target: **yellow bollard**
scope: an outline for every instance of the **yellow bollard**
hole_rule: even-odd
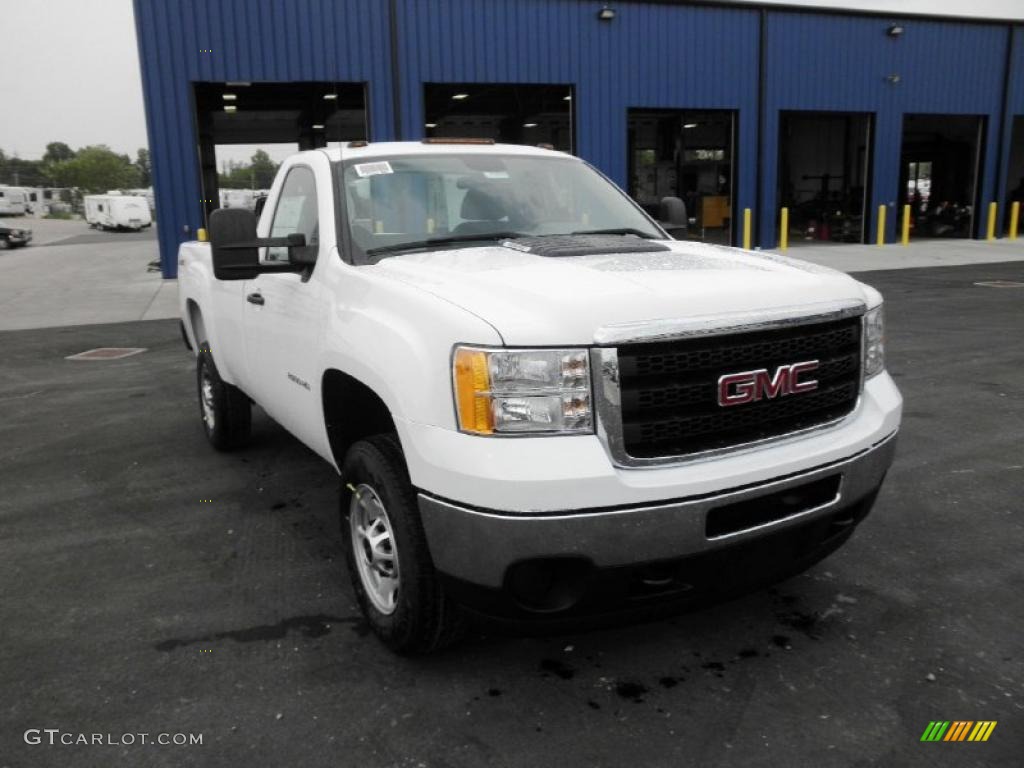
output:
[[[1017,239],[1018,234],[1018,230],[1020,207],[1020,202],[1018,201],[1012,202],[1009,232],[1009,239],[1013,240]]]
[[[882,247],[885,243],[886,208],[886,207],[883,203],[878,209],[877,226],[877,240],[876,244]]]
[[[208,242],[208,234],[206,228],[199,228],[197,231],[197,240],[201,242]]]
[[[787,207],[782,207],[780,215],[780,250],[784,251],[788,249],[789,212]]]
[[[751,208],[745,208],[743,214],[743,248],[749,250],[751,247]]]
[[[995,239],[995,232],[998,206],[997,202],[993,201],[989,203],[986,237],[987,240],[991,241]]]
[[[901,244],[905,246],[909,245],[910,237],[911,206],[909,204],[903,206],[903,215],[901,235]]]

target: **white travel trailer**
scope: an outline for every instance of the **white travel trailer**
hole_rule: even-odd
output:
[[[255,195],[253,190],[249,189],[221,189],[219,192],[219,202],[221,208],[238,208],[254,210],[255,206]]]
[[[5,186],[0,186],[0,215],[25,215],[27,211],[27,196],[23,188],[19,187]]]
[[[42,196],[42,188],[34,187],[22,187],[25,197],[25,204],[26,214],[38,213],[41,209],[40,201]]]
[[[129,189],[123,190],[122,194],[144,197],[149,205],[151,212],[155,210],[155,195],[152,187],[146,188]]]
[[[33,213],[37,215],[43,215],[58,211],[70,211],[70,204],[64,200],[70,200],[71,190],[67,188],[39,187],[27,187],[23,190],[26,194],[26,208],[28,213]]]
[[[91,195],[84,198],[85,217],[89,226],[101,229],[128,229],[137,231],[152,224],[152,218],[146,198],[140,196],[113,194]]]

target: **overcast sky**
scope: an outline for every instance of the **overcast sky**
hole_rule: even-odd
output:
[[[106,144],[133,157],[138,148],[147,146],[132,5],[132,0],[0,0],[0,63],[0,105],[0,149],[27,159],[39,159],[49,141],[63,141],[75,148],[91,144]],[[941,13],[1024,20],[1024,0],[807,0],[810,5],[907,13]],[[250,156],[251,147],[237,147],[229,155],[237,159]],[[272,153],[279,160],[295,148],[278,146]],[[766,3],[802,4],[803,0],[760,0]],[[222,161],[227,154],[218,152],[218,159]]]
[[[26,159],[40,159],[48,142],[63,141],[74,149],[93,144],[105,144],[134,158],[138,148],[148,146],[146,133],[132,0],[0,0],[0,119],[0,149]],[[218,161],[249,159],[255,147],[241,146],[218,150]],[[278,162],[297,150],[297,145],[269,145],[265,147]]]
[[[132,0],[0,0],[0,16],[3,30],[0,36],[0,92],[4,111],[0,121],[0,147],[9,154],[16,153],[26,159],[39,159],[50,141],[64,141],[75,148],[91,144],[107,144],[117,151],[134,155],[138,148],[147,146],[132,5]]]

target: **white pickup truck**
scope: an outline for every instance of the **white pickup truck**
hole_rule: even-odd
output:
[[[253,402],[339,471],[341,529],[355,593],[370,625],[389,646],[400,652],[425,652],[452,641],[469,614],[522,623],[671,609],[750,588],[804,570],[843,543],[871,508],[894,454],[902,398],[884,367],[882,299],[877,291],[841,273],[777,256],[671,239],[644,211],[585,161],[555,151],[479,141],[429,140],[419,143],[365,143],[299,153],[283,163],[260,218],[245,209],[217,210],[209,218],[210,242],[185,242],[179,256],[180,307],[186,340],[196,356],[200,416],[214,448],[240,448],[249,436]]]

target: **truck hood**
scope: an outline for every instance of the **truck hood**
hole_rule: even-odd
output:
[[[740,312],[774,310],[839,300],[860,300],[871,306],[878,301],[876,293],[841,272],[781,256],[705,244],[670,241],[668,251],[587,256],[549,257],[528,253],[499,245],[453,249],[388,257],[373,267],[378,273],[419,288],[463,308],[490,323],[509,346],[594,344],[596,331],[604,326]]]

